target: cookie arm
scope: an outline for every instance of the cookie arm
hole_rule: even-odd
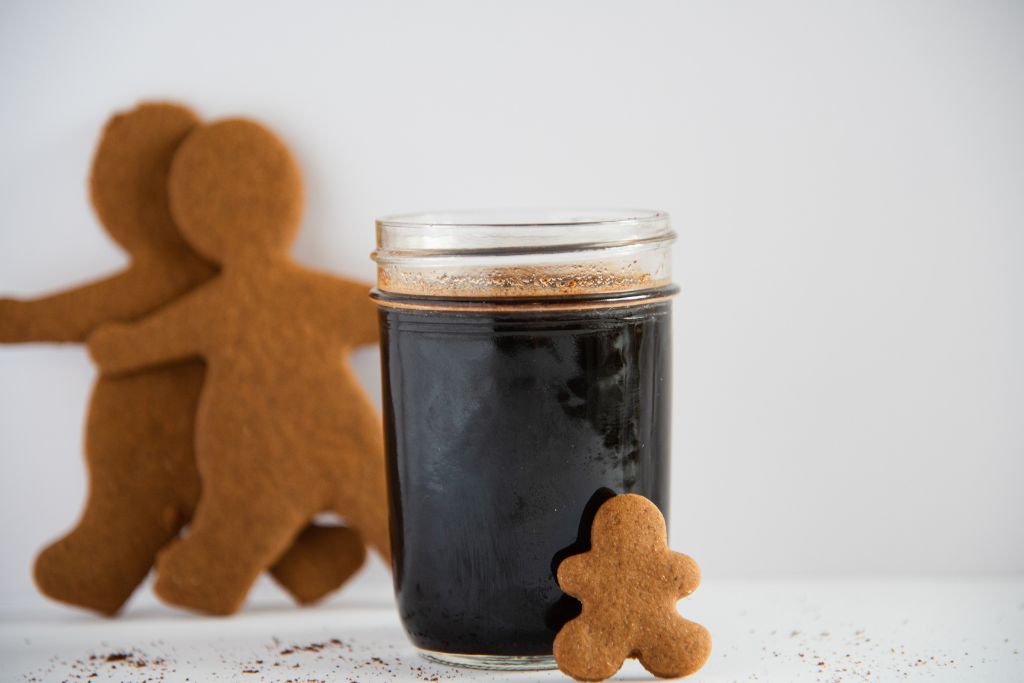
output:
[[[355,345],[377,344],[380,334],[379,324],[378,307],[369,295],[369,287],[359,286],[357,294],[361,296],[354,297],[352,301],[353,305],[348,321]]]
[[[314,273],[311,278],[314,285],[321,293],[319,300],[324,307],[322,316],[324,320],[343,340],[346,346],[358,346],[377,343],[379,336],[379,326],[377,308],[369,293],[371,288],[369,284],[349,280],[321,273]]]
[[[0,298],[0,343],[49,342],[83,342],[94,329],[104,323],[117,320],[129,320],[142,315],[172,296],[172,292],[162,291],[169,288],[154,286],[136,269],[132,268],[110,277],[90,283],[77,288],[30,300]]]
[[[682,553],[673,552],[669,558],[669,569],[675,581],[678,599],[686,596],[695,591],[700,582],[700,568],[692,558]]]
[[[580,599],[582,593],[587,591],[590,560],[588,552],[566,558],[559,564],[556,572],[559,586],[565,592]]]
[[[151,315],[131,324],[114,324],[104,326],[88,337],[89,352],[103,373],[119,373],[202,355],[209,319],[210,306],[216,298],[216,284],[208,284],[175,301]]]

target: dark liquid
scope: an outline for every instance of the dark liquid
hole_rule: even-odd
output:
[[[394,578],[400,615],[414,645],[427,650],[461,654],[550,655],[554,636],[565,622],[580,612],[578,603],[561,592],[553,572],[562,557],[588,549],[589,520],[600,503],[611,493],[635,492],[652,499],[667,516],[669,473],[670,374],[670,302],[659,302],[601,309],[534,313],[468,313],[381,308],[384,415],[389,475]]]

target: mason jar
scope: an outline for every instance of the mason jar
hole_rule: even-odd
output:
[[[670,450],[671,328],[672,285],[669,250],[675,236],[666,213],[643,210],[560,210],[552,211],[469,211],[396,216],[377,220],[377,286],[372,295],[379,306],[383,392],[394,581],[400,618],[412,642],[428,658],[455,665],[509,669],[552,668],[552,640],[564,623],[579,614],[580,604],[560,590],[554,573],[561,558],[588,550],[590,521],[598,506],[613,494],[636,493],[651,499],[668,519]]]

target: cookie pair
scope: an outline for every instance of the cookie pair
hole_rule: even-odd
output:
[[[284,143],[252,121],[233,120],[204,125],[186,108],[171,104],[145,104],[109,120],[95,155],[90,183],[93,204],[104,228],[130,255],[128,268],[109,278],[34,301],[0,300],[0,342],[89,342],[101,370],[91,397],[84,442],[90,492],[76,528],[39,554],[34,572],[38,587],[52,598],[108,614],[115,613],[156,563],[156,591],[166,602],[209,613],[225,614],[238,610],[257,575],[267,569],[300,602],[313,602],[345,582],[364,561],[364,541],[388,558],[385,476],[379,419],[344,359],[354,346],[376,342],[376,313],[367,296],[369,286],[306,270],[289,259],[286,251],[298,227],[302,205],[300,172]],[[311,517],[326,510],[341,514],[354,528],[313,526]]]

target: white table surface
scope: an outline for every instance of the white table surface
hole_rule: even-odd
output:
[[[230,619],[200,617],[158,606],[145,588],[119,619],[105,619],[59,608],[4,607],[0,623],[0,681],[172,682],[265,681],[417,682],[566,680],[557,672],[493,673],[437,666],[420,659],[403,635],[386,582],[370,571],[325,605],[304,609],[290,608],[277,591],[262,585],[244,612]],[[1024,577],[991,579],[807,580],[706,580],[694,596],[680,603],[680,612],[710,628],[716,646],[710,660],[692,681],[1024,681]],[[651,678],[633,661],[616,676],[616,680],[646,680]]]

